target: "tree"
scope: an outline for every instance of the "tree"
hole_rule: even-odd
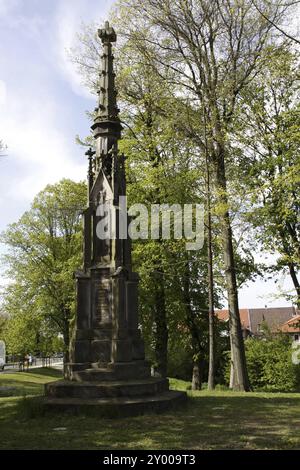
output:
[[[3,309],[9,315],[9,323],[16,325],[15,332],[19,331],[19,324],[25,336],[28,336],[29,346],[38,333],[44,332],[47,337],[46,330],[52,330],[55,337],[59,333],[63,335],[65,347],[65,359],[68,361],[69,331],[74,312],[74,288],[73,273],[82,264],[81,255],[82,233],[80,214],[85,205],[86,199],[86,187],[84,183],[75,183],[66,179],[54,185],[49,185],[36,196],[29,211],[25,212],[18,222],[10,225],[1,237],[1,241],[7,245],[8,252],[4,257],[4,261],[7,268],[7,275],[11,282],[5,290],[3,295],[4,301]],[[30,328],[36,324],[42,325],[44,328]]]
[[[239,314],[235,265],[230,214],[230,203],[227,184],[227,171],[231,156],[229,136],[233,131],[239,100],[243,89],[255,76],[262,65],[261,56],[268,43],[272,41],[272,23],[263,19],[250,0],[239,1],[211,2],[204,0],[146,0],[141,3],[134,0],[124,0],[121,4],[127,14],[127,30],[123,33],[128,36],[134,36],[144,51],[146,56],[150,57],[149,66],[153,59],[164,67],[164,79],[168,79],[167,73],[171,70],[175,73],[176,79],[172,81],[174,86],[185,87],[187,96],[199,110],[199,122],[203,121],[202,115],[205,115],[208,128],[208,139],[209,155],[214,171],[214,181],[219,198],[219,218],[222,231],[225,273],[227,285],[230,318],[234,372],[234,389],[249,390]],[[280,20],[286,8],[274,2],[268,2],[269,17],[275,24]],[[149,53],[148,43],[154,53]]]
[[[252,0],[252,2],[254,6],[263,18],[267,21],[281,34],[290,40],[296,43],[296,44],[300,44],[300,41],[294,36],[288,33],[284,29],[274,22],[274,20],[269,17],[268,16],[268,11],[261,8],[261,7],[257,1]],[[298,5],[299,7],[299,1],[292,1],[294,0],[290,1],[282,2],[283,5],[288,8]],[[300,10],[296,11],[296,15],[299,11]],[[268,4],[268,1],[264,3]]]
[[[7,318],[4,314],[3,315],[1,311],[0,314],[0,338],[2,339],[3,334],[7,320]]]
[[[300,265],[300,239],[299,224],[300,202],[298,189],[300,164],[299,153],[300,144],[299,125],[299,104],[298,55],[285,48],[269,50],[269,59],[262,72],[256,78],[246,91],[246,100],[244,104],[240,138],[241,145],[246,146],[245,157],[241,162],[241,171],[248,174],[246,178],[251,206],[248,210],[247,218],[251,221],[256,230],[256,236],[264,249],[279,256],[273,266],[269,267],[267,271],[287,271],[290,275],[296,291],[296,302],[300,307],[300,287],[297,275]]]
[[[208,382],[208,390],[213,390],[215,386],[215,341],[216,337],[215,332],[215,324],[214,301],[214,295],[215,287],[213,267],[213,250],[212,227],[211,198],[211,192],[210,171],[208,158],[206,158],[206,178],[207,182],[206,186],[207,198],[206,204],[207,216],[207,247],[208,281],[208,304],[209,326],[209,359]]]
[[[154,2],[144,2],[140,5],[133,1],[123,1],[117,9],[114,21],[123,36],[119,64],[122,78],[118,84],[122,104],[125,111],[124,121],[130,123],[131,137],[128,141],[134,150],[143,153],[153,138],[143,132],[137,132],[132,123],[139,117],[145,130],[150,121],[152,128],[151,119],[158,109],[164,120],[169,119],[171,108],[174,113],[169,128],[177,131],[185,128],[186,132],[183,141],[189,137],[189,145],[197,155],[203,155],[198,167],[203,168],[203,156],[207,153],[212,171],[212,182],[219,201],[217,214],[221,221],[224,257],[232,328],[234,356],[238,376],[236,388],[247,388],[245,361],[238,309],[234,249],[227,186],[228,170],[233,162],[232,149],[228,141],[229,133],[233,131],[236,108],[240,91],[259,69],[259,54],[267,42],[271,27],[264,22],[257,22],[256,10],[238,2],[234,9],[225,8],[218,4],[216,11],[212,10],[207,2],[176,2],[172,4],[166,1]],[[81,37],[81,46],[73,57],[88,85],[95,88],[99,58],[97,45],[90,35],[92,28]],[[170,102],[153,99],[156,84],[168,90],[167,95],[173,95]],[[184,109],[192,111],[198,123],[192,135]],[[159,143],[162,136],[157,128],[153,148],[160,155],[165,142]],[[280,18],[281,9],[275,7],[274,16]],[[204,27],[202,36],[197,34],[202,20]],[[223,59],[224,38],[225,39],[227,59]],[[177,158],[179,162],[185,151],[179,150]],[[207,142],[203,137],[203,130],[207,126]],[[150,102],[148,120],[144,111]],[[147,83],[145,99],[140,99]],[[216,34],[219,30],[223,37],[221,42]],[[159,171],[164,170],[164,165],[158,165]],[[212,79],[218,70],[216,82]],[[164,275],[160,268],[161,283]],[[207,47],[211,40],[213,48]],[[153,163],[157,159],[154,152]],[[125,60],[122,64],[123,51]],[[152,190],[155,196],[159,193]],[[144,190],[141,195],[147,196]],[[159,125],[164,121],[160,118]],[[180,25],[180,30],[175,29]]]
[[[2,336],[6,343],[8,353],[22,357],[29,353],[36,355],[49,356],[56,352],[66,351],[66,345],[63,344],[59,325],[47,317],[38,302],[28,302],[24,303],[24,293],[22,288],[14,282],[6,291],[4,298],[4,307],[8,314],[2,330]]]
[[[127,25],[130,29],[129,35],[133,35],[139,40],[147,55],[164,66],[166,72],[170,69],[177,74],[177,83],[186,88],[187,92],[194,100],[200,111],[199,122],[205,116],[209,131],[207,138],[209,158],[214,168],[214,178],[220,201],[220,219],[222,227],[225,273],[227,282],[235,379],[234,388],[245,390],[249,389],[239,314],[231,228],[228,201],[225,162],[228,151],[226,139],[234,114],[238,94],[255,68],[257,61],[257,54],[262,49],[267,38],[270,27],[264,24],[258,24],[256,18],[247,2],[217,3],[216,5],[206,1],[175,1],[161,0],[157,1],[147,0],[141,4],[134,1],[124,1],[123,5],[130,17]],[[155,49],[154,54],[150,55],[147,46],[149,42]],[[149,26],[141,29],[140,23]]]
[[[131,67],[131,76],[137,77],[135,81],[126,81],[127,92],[130,97],[131,110],[135,111],[124,119],[129,124],[129,131],[124,135],[121,146],[128,157],[128,193],[130,202],[145,202],[150,208],[150,204],[173,203],[181,204],[195,200],[198,196],[194,193],[195,187],[195,182],[198,178],[197,172],[192,170],[193,164],[193,155],[185,141],[172,132],[172,119],[167,110],[174,108],[173,98],[164,87],[160,87],[156,79],[156,85],[150,73],[145,70],[135,75]],[[173,322],[174,312],[170,307],[170,298],[176,283],[170,279],[175,266],[182,258],[180,254],[184,248],[182,242],[163,240],[161,234],[161,223],[159,229],[160,234],[156,241],[134,243],[134,257],[137,262],[137,268],[141,276],[144,270],[143,265],[148,269],[145,275],[148,280],[146,285],[142,283],[147,289],[145,304],[141,301],[142,317],[147,318],[150,312],[153,323],[152,333],[154,346],[154,370],[160,375],[167,375],[167,357],[170,328]],[[195,332],[196,326],[190,322],[187,310],[184,306],[186,322],[193,338],[200,334]],[[199,356],[203,356],[203,351],[199,349],[199,341],[193,341],[194,356],[199,360]],[[186,306],[186,298],[183,291],[180,301]],[[187,286],[185,282],[181,286]],[[139,257],[135,256],[139,252]]]

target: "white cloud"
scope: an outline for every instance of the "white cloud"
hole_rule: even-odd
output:
[[[250,282],[248,285],[239,290],[239,302],[240,308],[259,308],[263,306],[272,307],[292,306],[292,300],[286,300],[286,295],[293,296],[295,295],[293,284],[289,276],[282,275],[276,276],[271,280],[258,280],[254,282]]]
[[[11,221],[12,214],[20,214],[32,199],[46,184],[55,182],[65,176],[79,181],[84,178],[86,171],[84,158],[79,164],[76,158],[78,151],[74,141],[75,129],[60,116],[68,116],[68,109],[65,114],[63,98],[57,99],[55,86],[59,86],[57,69],[53,71],[53,58],[49,50],[54,42],[58,50],[62,46],[57,34],[58,26],[53,20],[55,10],[51,16],[43,15],[38,9],[32,14],[30,10],[25,13],[20,7],[25,5],[18,0],[0,0],[0,22],[3,27],[2,32],[8,39],[7,46],[2,45],[0,92],[0,137],[8,147],[9,156],[1,160],[0,175],[0,183],[1,227]],[[76,0],[72,1],[72,9],[69,1],[60,0],[54,3],[59,6],[66,5],[71,13],[72,21],[76,24],[76,8],[73,16],[73,2],[76,6]],[[34,46],[24,56],[24,49],[17,47],[22,44],[22,37],[29,37],[34,40],[27,43]],[[20,28],[19,40],[10,45],[9,38],[15,38],[15,28]],[[23,66],[25,79],[15,80]],[[65,30],[70,41],[73,29]],[[87,5],[86,1],[81,3]]]
[[[0,26],[9,29],[15,30],[19,32],[21,30],[23,35],[34,37],[40,36],[43,31],[45,31],[46,25],[46,19],[35,13],[26,15],[20,13],[21,7],[25,5],[19,0],[0,0]]]
[[[291,306],[291,300],[286,300],[286,295],[290,296],[294,294],[294,288],[290,276],[282,273],[275,273],[271,274],[265,274],[263,279],[259,279],[253,282],[249,282],[240,289],[239,296],[239,303],[241,308],[256,308],[264,306],[273,307]],[[279,255],[272,254],[260,251],[260,252],[254,254],[255,263],[263,263],[267,266],[275,265]]]
[[[7,97],[6,89],[6,85],[4,81],[2,80],[0,80],[0,106],[4,105],[6,101],[6,95]]]
[[[67,176],[75,180],[80,180],[85,176],[84,162],[78,165],[74,160],[75,143],[70,143],[70,137],[65,137],[64,129],[60,129],[56,122],[59,111],[58,105],[52,101],[51,96],[36,94],[34,89],[24,97],[21,89],[10,90],[9,87],[5,87],[7,96],[4,112],[0,116],[1,136],[9,148],[9,157],[6,163],[10,165],[12,171],[14,166],[26,167],[26,174],[18,174],[14,172],[11,176],[15,184],[7,189],[5,196],[9,200],[16,199],[21,201],[32,199],[35,194],[47,184],[57,181],[63,176]],[[0,186],[5,187],[7,182],[3,181]]]
[[[11,12],[15,10],[16,7],[20,4],[20,0],[0,0],[0,19],[3,19],[7,17]]]
[[[81,78],[77,71],[75,66],[71,62],[69,56],[69,50],[73,47],[76,40],[76,34],[78,30],[75,11],[71,10],[66,14],[58,14],[57,31],[58,38],[56,45],[57,47],[58,63],[60,70],[64,77],[70,84],[74,92],[79,95],[90,98],[91,94],[84,87],[81,82]]]
[[[74,92],[79,95],[94,100],[94,96],[82,85],[81,78],[76,69],[75,65],[71,63],[69,56],[69,52],[76,44],[77,33],[81,32],[81,27],[82,23],[88,23],[96,20],[101,25],[106,18],[109,9],[115,1],[111,0],[90,0],[88,6],[86,0],[73,0],[71,9],[69,0],[61,0],[56,16],[57,41],[56,44],[56,52],[60,69],[65,78],[71,85]]]

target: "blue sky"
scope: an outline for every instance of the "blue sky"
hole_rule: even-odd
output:
[[[78,181],[86,177],[86,163],[83,150],[75,142],[75,135],[87,136],[90,124],[84,112],[95,107],[95,98],[81,85],[80,78],[68,58],[67,51],[74,43],[82,22],[96,22],[102,25],[114,0],[0,0],[0,137],[8,146],[8,156],[0,160],[0,232],[10,223],[16,221],[29,206],[34,196],[49,183],[55,183],[65,176]],[[265,282],[258,281],[241,290],[240,303],[242,307],[275,306],[288,305],[282,298],[272,303],[268,296],[278,289],[272,282]],[[0,285],[6,282],[0,278]],[[285,280],[280,278],[281,284]]]

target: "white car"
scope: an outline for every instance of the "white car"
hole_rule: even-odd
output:
[[[5,345],[4,341],[0,340],[0,370],[3,370],[5,365],[5,360],[6,354],[5,349]]]

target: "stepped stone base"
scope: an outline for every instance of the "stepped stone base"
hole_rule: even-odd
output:
[[[72,380],[64,380],[49,383],[45,385],[45,405],[47,409],[64,410],[70,410],[74,412],[79,412],[84,409],[91,409],[107,415],[118,416],[131,416],[151,412],[161,412],[171,407],[178,406],[186,400],[186,394],[182,392],[169,391],[169,383],[168,379],[150,377],[149,363],[145,361],[138,361],[130,363],[114,363],[109,367],[101,369],[96,367],[83,370],[72,371]]]
[[[186,395],[184,392],[170,391],[166,391],[154,395],[146,396],[133,396],[127,397],[121,396],[105,398],[55,398],[47,397],[45,400],[45,406],[47,410],[67,411],[71,411],[75,413],[80,413],[84,410],[91,411],[96,414],[98,411],[105,416],[113,417],[132,416],[153,412],[158,413],[182,405],[186,400]]]
[[[78,383],[66,381],[54,382],[46,384],[46,393],[49,398],[84,398],[88,399],[99,398],[132,397],[152,395],[163,392],[168,391],[168,380],[151,378],[142,381],[126,381],[104,382],[86,382]]]

